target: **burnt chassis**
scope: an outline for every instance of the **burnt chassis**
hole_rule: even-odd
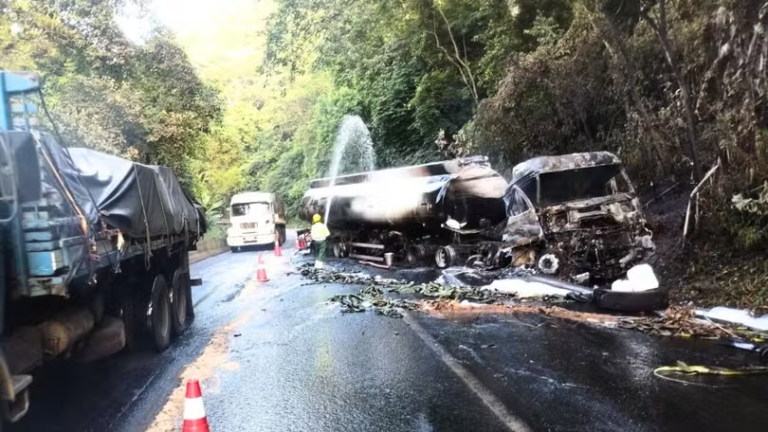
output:
[[[565,276],[580,276],[580,280],[596,283],[613,280],[624,274],[629,267],[651,254],[655,249],[634,189],[618,158],[613,154],[605,152],[596,152],[560,156],[535,158],[520,164],[513,169],[513,178],[505,196],[509,218],[501,233],[504,245],[500,252],[506,254],[514,265],[532,264],[545,274]],[[608,173],[615,172],[607,184],[612,191],[604,196],[541,205],[542,185],[541,176],[553,173],[586,174],[583,170],[603,167]],[[623,181],[626,191],[619,193],[616,177]],[[535,201],[529,197],[534,194]]]
[[[331,254],[337,257],[347,257],[370,261],[386,262],[385,254],[392,254],[395,262],[418,265],[433,257],[440,268],[460,263],[459,258],[472,252],[472,244],[485,231],[506,219],[503,195],[508,185],[504,178],[492,169],[484,155],[447,161],[354,174],[312,181],[302,201],[302,219],[309,221],[313,214],[325,214],[331,234],[329,238]]]

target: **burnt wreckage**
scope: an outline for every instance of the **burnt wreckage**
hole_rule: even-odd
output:
[[[330,239],[334,255],[383,262],[385,254],[392,253],[395,261],[416,265],[432,259],[440,269],[462,263],[470,266],[497,267],[532,265],[544,273],[555,275],[574,275],[588,273],[591,279],[606,279],[618,276],[653,250],[653,244],[633,188],[617,157],[604,151],[532,159],[515,166],[510,184],[492,168],[485,156],[476,156],[416,166],[389,169],[314,180],[303,197],[301,217],[308,222],[315,213],[326,216],[332,235]]]
[[[545,274],[583,275],[593,280],[608,280],[617,278],[629,268],[655,251],[651,233],[646,226],[646,221],[632,184],[617,157],[609,152],[592,152],[557,156],[537,157],[514,166],[510,184],[505,194],[505,200],[508,218],[501,234],[504,250],[515,262],[528,261],[535,264]]]

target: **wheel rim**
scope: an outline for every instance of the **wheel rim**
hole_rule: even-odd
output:
[[[552,275],[558,272],[559,266],[559,259],[553,254],[550,253],[542,255],[538,262],[538,266],[541,271],[546,274]]]
[[[443,249],[442,247],[437,251],[436,256],[436,260],[438,267],[439,267],[443,268],[447,266],[448,254],[444,247]]]
[[[170,295],[168,292],[167,287],[162,278],[162,276],[157,276],[152,290],[162,290],[166,295],[159,294],[157,298],[157,304],[152,304],[152,320],[153,332],[164,339],[167,338],[171,330],[171,312]]]
[[[181,273],[177,273],[174,279],[174,287],[171,300],[176,316],[178,323],[182,326],[186,325],[187,315],[187,293],[183,286],[184,277]]]
[[[164,297],[161,297],[160,302],[159,312],[158,321],[160,333],[164,338],[168,335],[170,328],[170,318],[169,309],[168,298]]]
[[[406,258],[407,262],[412,265],[417,263],[417,259],[416,256],[412,250],[409,250],[407,253]]]

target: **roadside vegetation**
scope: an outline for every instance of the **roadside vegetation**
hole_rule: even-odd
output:
[[[87,145],[136,160],[171,165],[188,186],[210,203],[225,202],[234,193],[247,189],[273,190],[285,197],[289,214],[294,215],[308,180],[326,174],[338,124],[345,114],[359,114],[371,130],[379,167],[425,162],[474,153],[488,155],[501,173],[530,156],[593,150],[612,150],[625,161],[644,202],[653,201],[649,208],[660,252],[656,266],[679,300],[756,307],[768,306],[768,268],[763,264],[767,237],[768,185],[766,75],[768,7],[764,1],[618,0],[364,0],[353,2],[334,0],[235,0],[207,11],[196,31],[170,30],[157,23],[138,42],[127,39],[117,22],[127,4],[146,10],[146,2],[119,1],[0,0],[0,68],[35,70],[44,76],[46,99],[68,145]],[[687,239],[682,239],[688,194],[711,172],[693,200]]]

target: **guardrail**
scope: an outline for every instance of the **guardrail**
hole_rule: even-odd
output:
[[[189,252],[189,260],[190,264],[194,263],[213,256],[220,254],[229,250],[229,248],[226,243],[226,239],[204,239],[204,240],[197,242],[197,250]]]

